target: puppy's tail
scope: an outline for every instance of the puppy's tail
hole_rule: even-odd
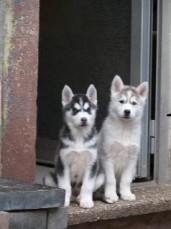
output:
[[[48,186],[57,187],[57,180],[55,174],[56,173],[51,172],[49,173],[43,177],[43,184],[44,184]]]

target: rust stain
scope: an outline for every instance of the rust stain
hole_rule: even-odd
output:
[[[5,51],[4,69],[3,86],[3,124],[4,128],[3,132],[3,151],[2,155],[3,169],[3,176],[14,177],[20,179],[33,181],[35,169],[35,149],[36,127],[36,109],[37,87],[37,77],[38,55],[38,30],[39,8],[39,0],[29,0],[16,1],[8,0],[9,5],[6,20],[6,25],[8,26],[6,40],[7,44]]]

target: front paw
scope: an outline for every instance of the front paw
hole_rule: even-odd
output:
[[[128,201],[132,201],[136,200],[136,198],[135,194],[134,194],[130,192],[131,193],[122,193],[121,195],[121,199],[124,200]]]
[[[111,203],[111,204],[118,201],[118,196],[117,195],[113,195],[111,196],[105,196],[104,199],[107,203]]]
[[[80,207],[85,208],[90,208],[94,207],[94,202],[92,201],[80,201]]]
[[[104,200],[108,203],[112,203],[117,202],[119,198],[115,192],[106,192],[104,198]]]
[[[85,198],[81,198],[79,199],[80,205],[80,207],[85,208],[90,208],[94,207],[94,203],[92,199],[90,198],[89,198],[83,197]]]

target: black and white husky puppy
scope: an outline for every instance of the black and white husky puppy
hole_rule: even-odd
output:
[[[96,89],[93,84],[89,86],[86,94],[80,94],[74,95],[70,87],[65,85],[62,91],[62,100],[64,119],[64,125],[60,133],[60,143],[56,158],[56,162],[55,177],[58,187],[66,190],[65,199],[65,206],[69,206],[71,198],[75,196],[81,207],[86,208],[90,208],[94,206],[93,199],[93,191],[97,190],[103,183],[104,179],[104,175],[99,172],[99,162],[97,152],[97,134],[95,126],[95,122],[97,106],[97,93]],[[46,175],[44,182],[48,185],[52,185],[51,178]]]

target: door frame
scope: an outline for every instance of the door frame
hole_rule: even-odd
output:
[[[156,115],[155,142],[155,159],[154,178],[158,184],[162,184],[166,183],[171,180],[170,176],[171,172],[171,168],[170,166],[171,162],[170,153],[170,140],[169,125],[171,122],[167,116],[167,114],[171,112],[170,92],[171,90],[171,52],[169,52],[169,48],[171,51],[171,36],[170,38],[171,30],[170,24],[171,16],[171,1],[169,0],[161,1],[163,0],[158,0],[158,5],[157,38],[157,54],[156,77],[156,112],[155,110]]]
[[[151,61],[152,27],[152,1],[146,0],[132,0],[131,28],[131,47],[130,76],[131,84],[137,86],[142,82],[147,81],[149,82],[149,89],[151,85],[150,79],[151,69]],[[150,96],[150,91],[149,96],[145,109],[143,121],[142,135],[141,144],[141,152],[139,158],[137,170],[137,177],[149,178],[150,163],[149,156],[149,140],[150,132],[149,134],[150,126]]]

